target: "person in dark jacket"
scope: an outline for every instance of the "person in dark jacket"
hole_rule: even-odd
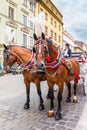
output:
[[[68,42],[65,46],[64,53],[64,57],[66,58],[71,57],[71,48],[70,50],[69,45]]]

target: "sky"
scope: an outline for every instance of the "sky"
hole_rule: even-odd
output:
[[[62,13],[63,17],[63,23],[64,23],[63,27],[73,36],[74,40],[82,41],[86,43],[87,45],[87,0],[51,0],[61,13]]]

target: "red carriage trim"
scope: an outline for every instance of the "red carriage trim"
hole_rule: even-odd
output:
[[[86,61],[83,57],[82,60],[83,65]]]

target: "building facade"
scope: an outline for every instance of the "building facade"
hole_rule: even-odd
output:
[[[84,42],[80,41],[76,41],[78,40],[74,41],[74,51],[76,52],[80,52],[87,53],[87,46]]]
[[[52,0],[39,0],[38,4],[37,2],[36,5],[36,9],[35,13],[36,11],[36,17],[39,13],[43,12],[44,14],[44,31],[47,38],[51,37],[53,42],[56,46],[60,45],[62,48],[62,30],[63,26],[62,19],[62,15],[56,7],[51,1]]]
[[[65,29],[63,29],[63,51],[65,49],[65,45],[67,42],[70,46],[70,48],[73,52],[74,50],[74,39],[69,32]]]
[[[12,44],[17,45],[24,46],[28,48],[32,48],[34,42],[33,41],[34,25],[32,21],[30,19],[31,17],[35,17],[35,5],[36,1],[34,0],[3,0],[0,4],[0,44],[4,44],[2,43],[8,44]],[[5,33],[4,33],[7,28],[10,29],[10,32],[12,35],[14,31],[14,37],[10,40],[12,41],[6,41],[5,38]],[[2,50],[2,45],[0,45],[0,59],[2,63],[2,56],[3,58],[2,52],[3,48]]]
[[[0,61],[2,64],[3,58],[3,53],[2,55],[3,48],[2,44],[11,45],[17,45],[24,46],[28,48],[32,49],[32,47],[34,43],[33,34],[35,30],[33,20],[32,22],[31,18],[35,18],[39,13],[43,11],[45,16],[44,29],[47,38],[48,37],[52,37],[52,38],[53,43],[57,46],[60,45],[62,46],[62,27],[63,25],[62,20],[62,16],[58,9],[55,6],[51,1],[52,0],[3,0],[0,4]],[[6,32],[7,29],[10,30],[10,40],[7,40],[6,42],[6,36],[4,35],[8,35],[9,31]]]

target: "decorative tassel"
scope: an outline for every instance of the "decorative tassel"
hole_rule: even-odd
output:
[[[50,56],[48,54],[46,57],[46,62],[50,62]]]
[[[78,73],[79,72],[74,72],[74,76],[76,77],[75,81],[76,85],[80,79],[80,77]]]

